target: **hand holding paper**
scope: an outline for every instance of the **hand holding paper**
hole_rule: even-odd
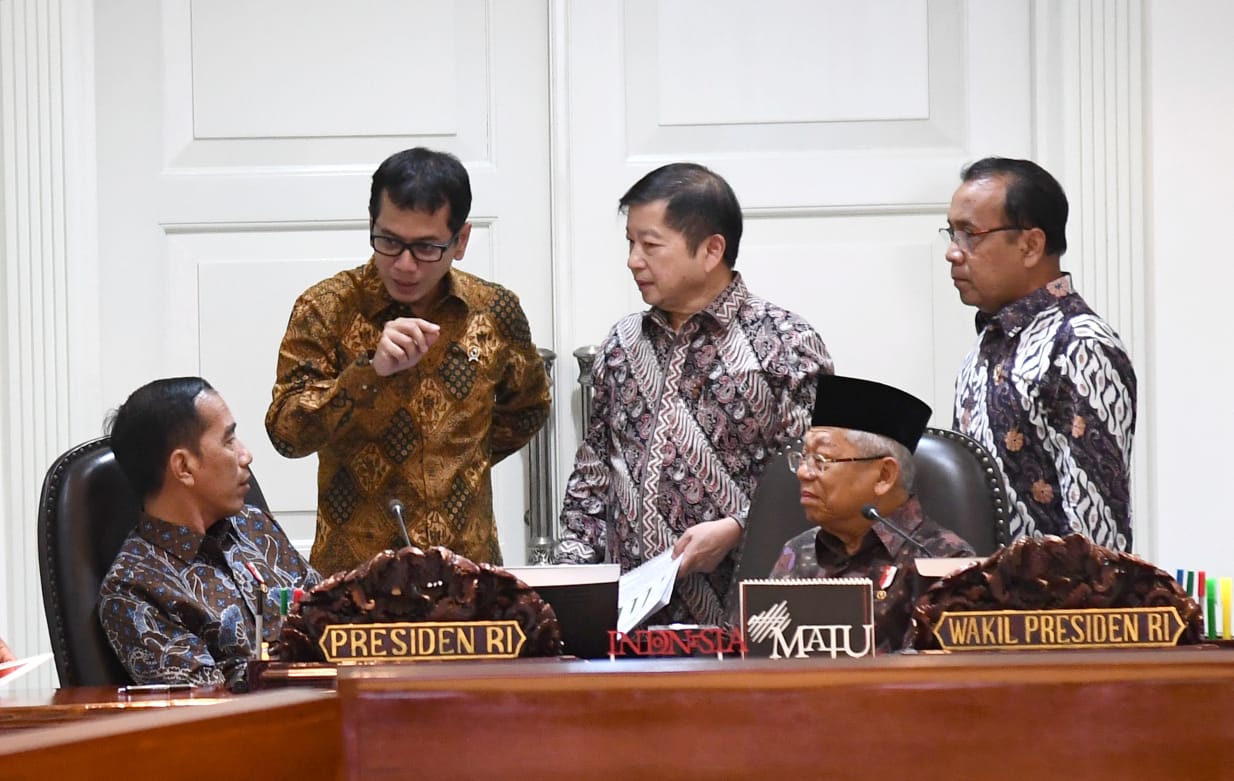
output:
[[[673,548],[674,555],[678,557],[680,562],[678,577],[683,578],[695,572],[709,573],[714,571],[727,554],[738,545],[741,539],[742,529],[739,523],[730,516],[713,521],[701,522],[687,529],[677,541]]]

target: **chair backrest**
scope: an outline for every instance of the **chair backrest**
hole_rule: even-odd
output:
[[[38,540],[41,583],[48,628],[61,686],[120,685],[131,681],[112,650],[98,619],[98,596],[101,582],[140,514],[140,505],[111,450],[108,436],[73,447],[54,461],[44,479],[38,515]],[[246,502],[266,509],[266,502],[254,476]]]
[[[988,555],[1009,542],[1008,507],[1002,473],[986,450],[971,437],[952,431],[929,428],[921,438],[914,456],[916,468],[915,491],[927,515],[941,525],[954,531],[970,543],[979,555]],[[788,468],[786,454],[782,452],[775,455],[768,464],[754,495],[748,516],[746,537],[736,574],[736,580],[764,578],[770,573],[786,541],[812,527],[800,505],[798,479]]]
[[[1003,473],[988,451],[974,439],[956,431],[929,428],[920,440],[914,456],[916,467],[915,490],[926,514],[942,526],[951,530],[969,542],[978,555],[989,555],[1010,542],[1009,507]]]

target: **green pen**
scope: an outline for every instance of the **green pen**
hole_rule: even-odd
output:
[[[1217,639],[1216,623],[1217,591],[1216,579],[1209,577],[1206,583],[1206,626],[1208,639]]]

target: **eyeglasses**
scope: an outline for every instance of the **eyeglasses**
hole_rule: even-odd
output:
[[[789,451],[786,455],[788,467],[795,474],[803,463],[807,466],[807,470],[816,473],[821,473],[833,464],[869,461],[879,460],[891,456],[886,454],[872,456],[832,459],[817,453],[803,453],[799,451]]]
[[[1018,226],[1003,226],[980,231],[964,230],[958,230],[948,226],[939,229],[939,234],[950,242],[954,242],[962,252],[970,252],[974,246],[974,240],[996,232],[1016,230],[1024,230]]]
[[[397,238],[381,234],[370,234],[370,244],[375,252],[390,257],[400,257],[404,251],[408,251],[417,261],[426,262],[437,262],[441,260],[445,252],[458,237],[456,232],[445,245],[425,241],[405,242]]]

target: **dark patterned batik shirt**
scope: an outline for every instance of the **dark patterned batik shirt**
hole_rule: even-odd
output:
[[[843,541],[823,529],[811,529],[789,540],[769,577],[773,579],[836,578],[868,578],[873,582],[876,649],[878,653],[888,653],[912,646],[912,608],[919,591],[914,561],[923,553],[883,525],[875,524],[862,540],[858,550],[849,556]],[[927,518],[916,497],[912,497],[893,512],[886,515],[886,519],[922,543],[934,558],[973,557],[974,550],[965,540]]]
[[[413,316],[408,306],[392,301],[372,262],[341,273],[310,288],[295,303],[280,350],[276,382],[265,425],[273,445],[284,457],[301,457],[316,452],[319,458],[317,527],[311,560],[324,574],[354,567],[382,550],[403,547],[402,533],[388,509],[390,499],[402,500],[411,542],[423,548],[440,544],[477,562],[502,563],[492,506],[491,466],[524,446],[547,419],[550,403],[547,375],[517,297],[510,290],[452,268],[445,278],[448,293],[421,317],[440,326],[439,339],[413,368],[380,378],[369,362],[388,320]]]
[[[1130,479],[1132,444],[1136,419],[1136,376],[1120,337],[1072,289],[1065,275],[989,317],[978,314],[977,323],[980,338],[961,369],[956,383],[954,427],[983,444],[993,455],[1008,480],[1012,536],[1081,533],[1104,546],[1129,552],[1132,542]]]
[[[256,611],[260,603],[263,619],[262,636],[268,643],[277,639],[281,626],[278,603],[269,593],[262,603],[260,586],[249,567],[256,570],[267,588],[312,588],[320,577],[297,553],[279,525],[259,508],[247,505],[240,514],[218,521],[202,535],[184,527],[144,515],[127,538],[100,587],[100,619],[111,646],[135,683],[185,683],[236,687],[243,679],[247,660],[255,655]]]
[[[832,361],[821,338],[803,318],[749,293],[739,274],[710,305],[673,331],[664,312],[654,309],[624,318],[610,331],[593,366],[594,393],[590,429],[577,454],[574,472],[568,480],[562,515],[563,537],[554,555],[558,562],[589,563],[608,555],[627,572],[672,546],[685,530],[697,523],[731,517],[744,524],[753,492],[770,457],[780,448],[803,435],[810,421],[818,374],[832,372]],[[735,550],[710,574],[695,573],[679,581],[670,604],[647,623],[686,622],[715,625],[725,622],[725,604],[735,565]]]

